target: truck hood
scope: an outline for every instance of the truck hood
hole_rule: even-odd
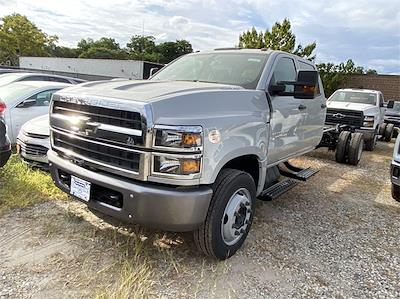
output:
[[[25,132],[33,134],[46,135],[50,136],[49,120],[49,116],[47,113],[46,115],[40,116],[31,120],[24,124],[23,129]]]
[[[378,108],[374,105],[358,103],[346,102],[331,101],[327,101],[327,106],[328,108],[343,109],[353,110],[362,111],[366,112],[365,111],[375,108]]]
[[[71,87],[63,90],[62,93],[69,93],[78,94],[82,96],[89,95],[104,97],[116,98],[135,101],[136,102],[143,102],[147,103],[161,100],[164,98],[169,98],[181,95],[199,93],[206,91],[237,90],[243,89],[241,86],[208,83],[183,81],[164,81],[132,80],[122,80],[108,81],[102,81],[90,82]]]
[[[400,112],[398,112],[387,110],[385,114],[385,116],[397,117],[400,118]]]

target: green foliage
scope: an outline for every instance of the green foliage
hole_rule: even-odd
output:
[[[17,14],[12,14],[1,18],[0,27],[0,64],[12,65],[15,66],[19,64],[18,57],[21,56],[49,56],[48,47],[57,40],[57,36],[49,36],[43,32],[24,16]]]
[[[376,70],[368,69],[370,70],[366,70],[362,67],[354,65],[356,64],[350,59],[345,62],[346,63],[341,63],[336,65],[332,63],[322,63],[317,65],[317,68],[320,74],[323,84],[326,96],[329,97],[333,92],[342,87],[345,81],[348,80],[348,77],[353,74],[377,74]]]
[[[193,52],[192,45],[188,41],[184,40],[178,40],[174,42],[166,42],[156,45],[154,36],[142,36],[134,35],[131,39],[127,44],[127,48],[131,58],[133,59],[151,61],[151,62],[168,63],[180,56],[189,53]]]
[[[158,45],[157,44],[156,52],[160,54],[162,59],[158,62],[164,63],[168,63],[181,56],[185,54],[187,54],[193,52],[192,46],[188,41],[184,40],[178,40],[175,42],[165,42]]]
[[[246,48],[255,48],[253,49],[268,48],[274,50],[279,50],[287,52],[292,53],[310,60],[314,60],[316,56],[312,54],[316,47],[316,43],[314,42],[305,46],[298,45],[296,49],[296,36],[292,33],[290,21],[288,19],[284,19],[281,23],[277,22],[272,26],[271,30],[262,31],[258,32],[254,27],[252,29],[242,33],[239,37],[239,47]]]
[[[67,195],[59,190],[54,184],[49,174],[43,172],[38,170],[34,170],[21,161],[16,155],[13,155],[8,162],[3,168],[0,168],[0,213],[8,210],[12,208],[22,208],[33,204],[51,199],[66,199]]]

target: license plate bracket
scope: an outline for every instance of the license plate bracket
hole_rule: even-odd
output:
[[[70,194],[88,203],[90,199],[91,183],[87,181],[77,177],[71,175]]]

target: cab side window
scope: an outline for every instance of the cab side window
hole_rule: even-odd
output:
[[[47,90],[39,93],[30,97],[29,100],[34,100],[37,102],[32,106],[49,106],[50,104],[51,98],[54,93],[59,90],[57,89],[55,90]]]
[[[281,81],[296,81],[297,77],[297,74],[295,64],[293,59],[285,57],[281,57],[278,61],[274,70],[272,76],[270,83],[271,84],[273,85]],[[289,85],[286,86],[286,91],[288,92],[292,92],[294,88],[293,86]]]

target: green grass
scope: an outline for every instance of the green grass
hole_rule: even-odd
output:
[[[67,195],[60,191],[54,184],[49,174],[39,170],[34,170],[19,160],[18,155],[12,155],[7,164],[2,168],[0,168],[0,213],[2,213],[13,208],[23,208],[33,204],[52,199],[57,200],[66,199]]]

